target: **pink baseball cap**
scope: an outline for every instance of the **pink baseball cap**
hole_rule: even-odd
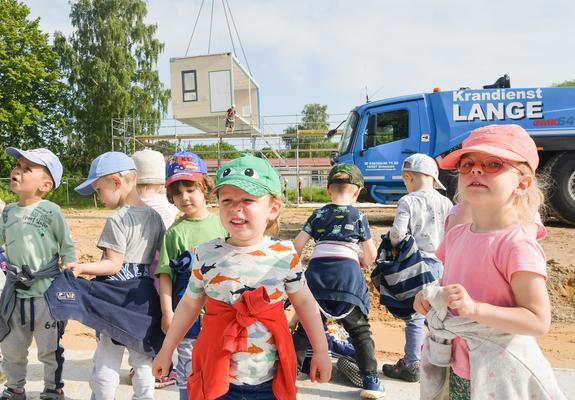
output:
[[[528,164],[532,171],[535,171],[539,163],[539,159],[535,143],[528,133],[520,126],[515,124],[509,124],[505,125],[491,125],[482,127],[474,130],[462,143],[462,148],[447,155],[440,163],[440,168],[449,170],[457,168],[457,164],[463,155],[472,152],[481,152],[513,161],[524,162]]]

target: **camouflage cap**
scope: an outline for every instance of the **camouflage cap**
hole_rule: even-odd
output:
[[[361,172],[355,165],[351,164],[343,164],[337,164],[333,166],[329,173],[328,178],[328,186],[334,183],[344,183],[351,184],[364,188],[364,179]],[[333,178],[338,174],[345,174],[348,176],[345,178],[340,178],[342,177]]]

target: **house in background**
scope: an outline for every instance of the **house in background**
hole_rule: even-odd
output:
[[[225,127],[226,112],[233,103],[236,109],[236,120],[235,133],[242,133],[246,134],[259,133],[261,125],[259,86],[247,71],[231,53],[221,53],[186,57],[172,58],[170,64],[172,106],[174,118],[182,122],[207,133],[224,133]]]

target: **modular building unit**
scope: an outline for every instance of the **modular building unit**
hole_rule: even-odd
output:
[[[226,113],[232,104],[236,107],[236,120],[235,133],[248,133],[259,132],[261,124],[260,117],[260,108],[259,87],[247,71],[231,53],[222,53],[205,55],[175,58],[170,59],[172,107],[174,118],[184,123],[208,133],[225,132],[225,125]]]

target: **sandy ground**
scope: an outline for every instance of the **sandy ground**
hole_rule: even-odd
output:
[[[537,340],[554,368],[575,368],[575,228],[564,226],[552,221],[547,223],[549,234],[541,243],[547,255],[549,279],[548,286],[553,308],[553,321],[551,331]],[[100,258],[100,253],[95,244],[104,224],[106,216],[111,212],[104,210],[70,210],[64,211],[76,245],[79,261],[91,261]],[[372,310],[370,316],[379,359],[397,360],[402,354],[404,341],[402,323],[387,313],[383,307],[378,305],[376,294],[374,289],[372,295]],[[70,321],[64,336],[64,347],[71,350],[87,350],[95,347],[94,331],[74,321]],[[312,210],[300,208],[286,208],[282,215],[282,238],[293,239]],[[388,230],[393,220],[395,210],[386,208],[363,209],[368,216],[374,238],[378,242],[380,236]],[[306,264],[312,247],[308,245],[301,260]]]

